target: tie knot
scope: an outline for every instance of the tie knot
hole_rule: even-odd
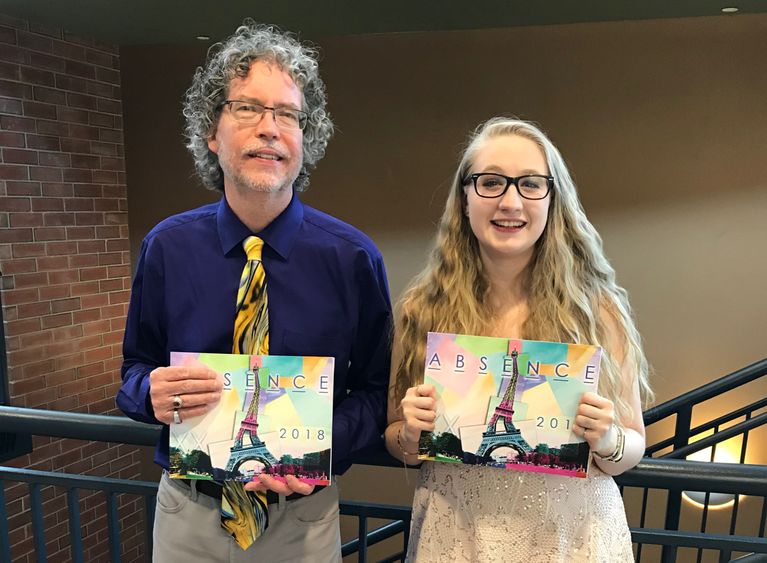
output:
[[[262,257],[262,249],[264,244],[263,240],[256,236],[251,236],[246,238],[243,242],[243,247],[247,255],[248,260],[256,260],[260,261]]]

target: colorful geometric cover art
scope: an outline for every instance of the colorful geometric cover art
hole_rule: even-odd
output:
[[[203,415],[186,419],[180,424],[170,424],[170,477],[221,481],[228,480],[250,481],[263,472],[283,481],[286,475],[294,475],[304,482],[319,485],[330,485],[332,427],[334,357],[268,356],[171,352],[171,366],[204,365],[216,371],[223,380],[224,385],[220,401],[212,410]]]
[[[423,432],[419,444],[420,459],[580,477],[586,477],[590,461],[589,445],[572,431],[575,414],[582,394],[588,391],[596,392],[602,349],[597,346],[438,333],[428,333],[424,383],[435,385],[438,399],[434,432]]]

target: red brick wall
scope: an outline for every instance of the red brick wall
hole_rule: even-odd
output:
[[[117,47],[81,38],[63,31],[0,15],[0,263],[11,403],[15,406],[116,415],[114,397],[120,382],[121,348],[131,278],[123,142],[119,58]],[[139,452],[133,447],[44,438],[34,438],[34,452],[7,463],[18,467],[127,478],[139,476]],[[82,526],[86,561],[109,560],[104,495],[81,491]],[[6,486],[13,561],[34,561],[27,485]],[[48,488],[43,492],[48,561],[69,560],[67,501],[61,489]],[[142,503],[134,498],[122,498],[120,510],[124,561],[142,560],[144,552],[141,517]]]

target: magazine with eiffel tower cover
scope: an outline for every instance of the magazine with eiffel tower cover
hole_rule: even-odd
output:
[[[439,333],[428,333],[424,383],[434,385],[437,392],[437,415],[434,432],[423,432],[419,444],[419,459],[495,467],[503,469],[538,472],[578,477],[587,477],[591,455],[586,441],[573,433],[572,427],[581,395],[589,390],[596,393],[602,349],[598,346]]]
[[[223,382],[222,396],[218,404],[204,415],[189,418],[169,426],[170,477],[220,481],[229,480],[250,481],[263,472],[282,480],[287,475],[294,475],[304,482],[317,485],[330,485],[331,462],[334,357],[272,356],[171,352],[171,366],[205,365],[218,373]]]

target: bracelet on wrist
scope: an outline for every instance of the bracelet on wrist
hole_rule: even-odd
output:
[[[415,455],[419,455],[418,451],[414,452],[410,452],[406,451],[402,443],[401,438],[401,433],[402,427],[401,425],[397,432],[397,444],[399,448],[403,455],[407,455],[411,456]]]
[[[624,455],[625,443],[625,436],[623,428],[617,425],[614,425],[617,433],[616,445],[614,451],[607,455],[598,454],[600,453],[594,451],[594,455],[601,460],[616,463],[620,461]]]

